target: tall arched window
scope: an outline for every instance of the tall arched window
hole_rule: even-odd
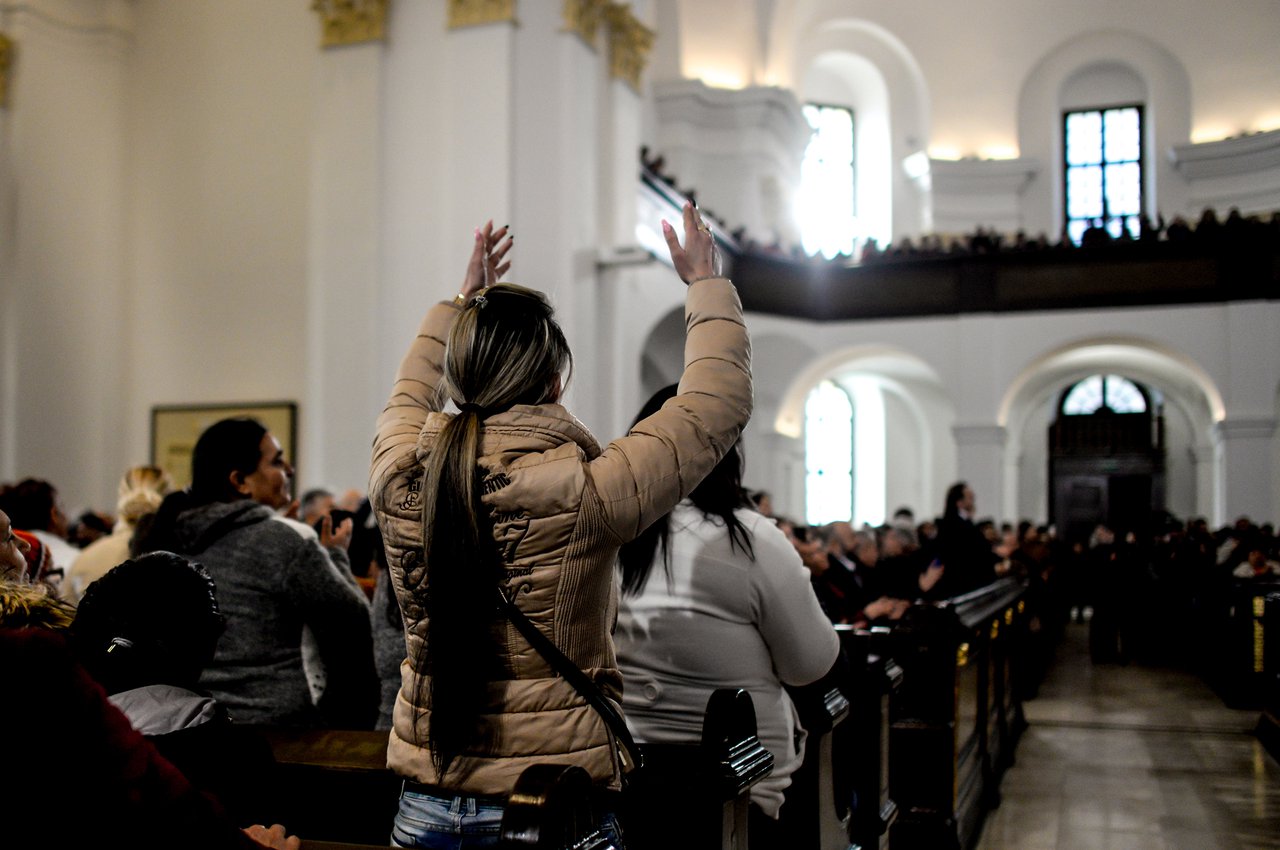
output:
[[[804,250],[810,254],[820,253],[829,259],[840,253],[852,255],[857,235],[854,116],[852,110],[845,107],[808,104],[802,109],[813,130],[803,161],[797,211]]]
[[[806,521],[813,526],[837,520],[847,520],[852,516],[853,480],[853,405],[848,393],[831,381],[823,381],[810,394],[805,404]]]
[[[806,522],[816,525],[838,520],[851,521],[856,525],[883,523],[886,515],[886,463],[885,408],[882,388],[874,378],[867,376],[848,376],[839,383],[824,381],[810,393],[805,406]]]

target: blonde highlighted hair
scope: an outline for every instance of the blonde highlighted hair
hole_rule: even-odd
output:
[[[142,517],[157,511],[164,497],[172,488],[172,481],[167,471],[155,466],[141,465],[133,467],[126,471],[118,487],[117,513],[119,521],[123,522],[130,528],[135,527]]]

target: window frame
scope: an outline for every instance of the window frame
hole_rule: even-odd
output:
[[[856,222],[859,216],[858,181],[858,132],[857,113],[852,106],[822,101],[810,100],[801,103],[802,113],[805,107],[812,107],[818,110],[838,110],[849,114],[850,136],[850,148],[849,153],[851,218]],[[850,239],[850,253],[856,251],[862,234],[854,232]],[[803,175],[804,162],[808,154],[808,145],[801,159],[801,174]],[[824,254],[824,248],[819,248],[816,253]],[[818,131],[810,125],[815,133]],[[803,193],[803,179],[801,189]]]
[[[1154,408],[1154,401],[1151,393],[1144,384],[1122,373],[1113,371],[1109,372],[1095,372],[1085,376],[1071,383],[1060,393],[1056,409],[1058,417],[1070,417],[1093,416],[1105,409],[1113,413],[1120,413],[1112,409],[1107,403],[1107,378],[1116,377],[1124,380],[1134,387],[1142,397],[1145,407],[1145,411],[1136,411],[1136,413],[1151,413]],[[1065,405],[1070,394],[1077,386],[1094,377],[1100,378],[1101,388],[1101,402],[1098,408],[1088,413],[1073,413],[1066,411]],[[1134,411],[1126,411],[1125,413],[1134,413]]]
[[[1113,219],[1125,219],[1129,215],[1112,215],[1108,209],[1106,165],[1136,162],[1138,169],[1138,213],[1132,214],[1139,217],[1146,212],[1148,160],[1146,146],[1149,131],[1145,115],[1145,103],[1122,103],[1103,106],[1070,108],[1062,111],[1060,124],[1061,156],[1062,174],[1061,172],[1063,231],[1068,233],[1073,221],[1091,221],[1101,217],[1105,229]],[[1072,165],[1069,161],[1069,150],[1068,123],[1071,116],[1098,112],[1102,119],[1101,140],[1102,157],[1098,165],[1102,170],[1101,198],[1103,215],[1086,218],[1073,218],[1070,214],[1071,202],[1069,176],[1071,169],[1081,167]],[[1107,161],[1106,156],[1106,141],[1105,114],[1110,111],[1136,109],[1138,120],[1138,159]],[[1136,239],[1139,234],[1130,233]]]

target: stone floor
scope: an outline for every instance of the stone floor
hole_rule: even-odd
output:
[[[975,850],[1256,850],[1280,848],[1280,765],[1251,734],[1260,713],[1229,708],[1199,677],[1180,670],[1137,665],[1092,665],[1087,654],[1087,626],[1071,624],[1039,694],[1024,706],[1029,725],[1018,745],[1015,762],[1001,784],[1002,803],[986,820]]]

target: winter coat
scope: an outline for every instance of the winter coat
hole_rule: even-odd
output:
[[[620,701],[622,684],[610,633],[618,606],[614,566],[618,548],[668,511],[695,487],[736,441],[751,412],[750,347],[736,292],[726,279],[708,279],[691,284],[687,293],[685,367],[679,395],[602,451],[588,430],[559,404],[518,405],[484,419],[477,461],[506,577],[502,585],[524,614],[614,701]],[[402,365],[388,405],[379,419],[369,491],[384,539],[391,576],[405,617],[408,658],[393,715],[387,762],[395,772],[418,782],[445,786],[459,794],[508,795],[523,769],[537,762],[581,765],[598,784],[619,788],[620,776],[612,735],[598,713],[507,622],[500,662],[507,678],[490,683],[480,738],[491,744],[459,755],[443,779],[437,776],[426,744],[430,720],[426,672],[416,670],[428,626],[423,600],[412,590],[423,584],[421,495],[423,466],[450,414],[440,412],[436,393],[447,334],[458,309],[443,303],[430,310]]]
[[[183,555],[202,564],[213,577],[227,629],[219,640],[214,660],[206,668],[199,683],[223,705],[237,724],[373,728],[378,696],[367,599],[350,572],[345,552],[339,548],[323,549],[316,540],[306,540],[285,524],[271,520],[272,510],[251,500],[206,504],[179,514],[175,529]],[[313,704],[303,662],[302,627],[311,628],[328,680],[320,705]]]

